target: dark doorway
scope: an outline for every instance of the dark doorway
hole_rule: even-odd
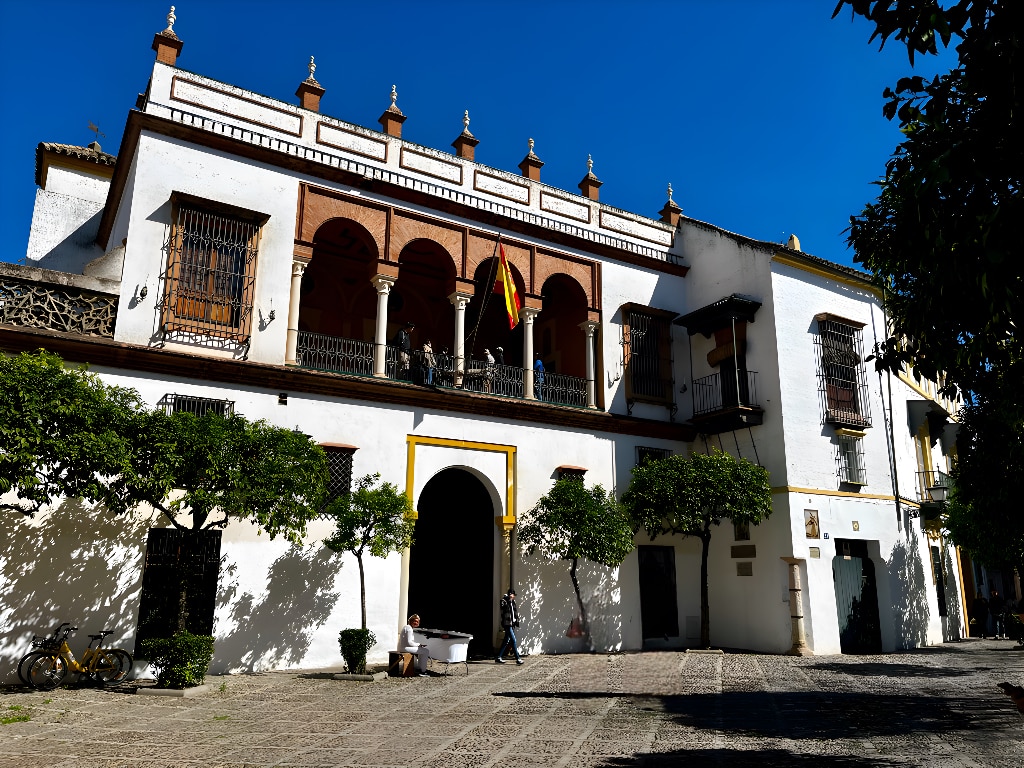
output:
[[[182,626],[193,634],[212,635],[220,562],[221,531],[207,530],[185,530],[174,528],[154,528],[149,530],[136,638],[136,655],[140,655],[141,641],[152,638],[170,637]]]
[[[866,541],[836,539],[836,555],[833,561],[833,570],[840,635],[841,653],[848,654],[881,653],[881,635],[874,562],[869,557]]]
[[[424,627],[471,633],[475,637],[468,647],[471,655],[493,655],[495,630],[493,617],[498,598],[494,583],[495,531],[495,511],[492,499],[482,482],[469,472],[461,469],[449,468],[435,475],[422,490],[417,507],[418,516],[410,558],[408,599],[409,613],[419,613]]]
[[[641,617],[643,639],[657,639],[664,640],[679,636],[676,584],[676,571],[674,559],[675,548],[666,546],[638,546]]]

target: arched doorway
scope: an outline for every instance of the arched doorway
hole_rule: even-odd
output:
[[[413,544],[410,550],[408,602],[409,612],[421,614],[424,627],[472,633],[474,638],[469,647],[470,655],[491,655],[494,650],[494,606],[498,600],[495,572],[497,544],[500,540],[495,523],[496,510],[491,495],[481,480],[465,469],[447,468],[430,479],[421,493],[417,506],[418,515]]]

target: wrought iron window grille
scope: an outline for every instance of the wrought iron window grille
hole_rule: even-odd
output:
[[[636,466],[642,466],[651,461],[657,461],[665,459],[672,455],[671,450],[667,449],[640,446],[636,446]]]
[[[326,487],[326,500],[320,510],[319,519],[328,519],[327,508],[330,504],[342,497],[351,494],[354,454],[357,449],[352,447],[322,446],[327,458],[328,476]]]
[[[819,395],[822,405],[824,423],[860,428],[871,426],[871,418],[863,350],[862,328],[825,315],[818,315],[818,333],[814,339],[818,361]]]
[[[846,435],[838,435],[837,451],[836,455],[837,469],[837,475],[841,483],[862,486],[867,484],[863,445],[863,438]]]
[[[199,416],[212,412],[222,416],[228,416],[234,414],[235,403],[234,401],[168,393],[161,398],[157,405],[168,415],[181,412],[189,413]]]
[[[623,324],[621,328],[620,342],[623,350],[623,363],[625,371],[627,412],[631,415],[635,402],[653,403],[668,406],[673,420],[677,407],[674,397],[674,388],[671,329],[671,313],[650,309],[646,312],[641,308],[628,305],[623,308]]]

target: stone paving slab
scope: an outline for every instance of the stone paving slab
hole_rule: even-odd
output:
[[[226,768],[348,766],[478,768],[502,767],[647,768],[726,766],[732,768],[914,766],[933,768],[1024,768],[1024,718],[995,684],[1004,680],[1024,685],[1024,651],[999,641],[968,641],[914,652],[873,656],[787,657],[734,653],[712,655],[665,652],[530,657],[524,666],[471,663],[469,676],[394,679],[362,685],[332,679],[332,671],[266,673],[212,678],[211,692],[193,698],[169,699],[135,696],[135,684],[105,689],[86,687],[37,692],[22,688],[0,689],[0,717],[27,714],[30,720],[0,725],[0,768],[183,768],[187,766]]]

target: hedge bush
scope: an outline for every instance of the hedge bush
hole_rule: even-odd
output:
[[[365,674],[366,662],[366,655],[369,649],[373,647],[376,641],[375,635],[368,629],[345,629],[340,632],[339,641],[341,652],[349,672],[353,674]]]
[[[169,638],[156,638],[145,640],[141,643],[141,654],[158,672],[157,687],[180,689],[201,685],[204,681],[214,652],[214,637],[205,635],[194,635],[186,631],[179,631]]]

